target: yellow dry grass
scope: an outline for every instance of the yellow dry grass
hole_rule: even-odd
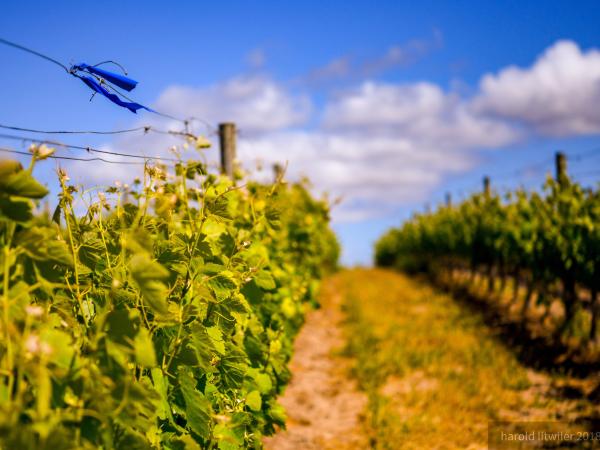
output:
[[[447,295],[441,294],[425,284],[400,274],[382,270],[355,269],[339,273],[329,281],[342,296],[346,317],[344,329],[347,339],[346,355],[354,358],[355,364],[352,370],[369,397],[368,418],[375,449],[464,449],[487,448],[487,427],[490,420],[555,420],[569,417],[569,411],[587,409],[590,405],[553,398],[550,387],[554,382],[550,376],[531,371],[521,365],[514,355],[493,336],[493,331],[484,325],[480,317],[460,306]]]

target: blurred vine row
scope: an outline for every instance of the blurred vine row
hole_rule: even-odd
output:
[[[429,272],[447,285],[460,283],[469,286],[479,283],[487,294],[500,294],[501,301],[516,310],[524,323],[532,309],[543,309],[539,321],[544,322],[558,341],[570,342],[582,348],[591,348],[595,355],[600,345],[600,192],[596,189],[587,189],[565,177],[559,181],[548,179],[540,192],[521,189],[502,195],[491,191],[475,194],[458,204],[443,206],[430,213],[416,215],[401,226],[390,230],[380,238],[376,245],[376,263],[381,266],[391,266],[411,272]],[[557,302],[561,304],[562,314],[555,314],[551,306]]]

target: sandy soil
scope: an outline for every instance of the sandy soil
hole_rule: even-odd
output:
[[[321,297],[322,308],[310,312],[307,316],[306,322],[295,342],[295,352],[291,363],[292,379],[280,401],[288,413],[287,431],[281,430],[274,436],[263,440],[267,450],[362,449],[369,447],[364,424],[364,415],[367,403],[367,396],[358,390],[355,381],[350,378],[348,371],[351,361],[337,354],[344,342],[340,323],[343,317],[340,307],[340,296],[336,291],[335,281],[330,278],[324,284]]]

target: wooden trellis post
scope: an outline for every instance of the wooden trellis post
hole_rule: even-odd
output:
[[[567,164],[566,155],[561,152],[557,152],[555,156],[556,174],[556,180],[560,185],[564,185],[567,179]]]
[[[233,178],[234,168],[234,161],[236,157],[236,127],[234,123],[221,123],[219,126],[220,152],[221,156],[221,173]]]
[[[486,197],[490,197],[491,193],[490,178],[489,176],[484,176],[483,181],[483,190],[484,194]]]

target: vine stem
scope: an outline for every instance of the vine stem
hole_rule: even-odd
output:
[[[104,247],[107,264],[109,270],[112,274],[112,267],[110,261],[110,255],[109,255],[107,243],[105,237],[105,231],[104,226],[102,220],[102,212],[101,207],[98,214],[98,226]]]
[[[68,215],[75,219],[75,216],[67,196],[70,195],[67,191],[64,179],[61,177],[60,181],[63,192],[63,196],[65,211],[65,218],[71,251],[73,255],[73,260],[75,280],[75,287],[77,300],[81,314],[82,314],[86,327],[88,326],[88,319],[84,311],[81,293],[79,283],[79,278],[78,259],[71,225]]]
[[[169,359],[166,366],[165,370],[168,371],[170,370],[170,367],[175,357],[179,350],[180,342],[181,338],[181,334],[183,330],[183,317],[182,319],[181,314],[182,312],[180,307],[179,327],[178,328],[177,335],[175,341],[173,350],[169,356]]]
[[[8,378],[8,391],[10,396],[12,392],[14,380],[13,367],[13,357],[12,344],[9,329],[9,309],[10,305],[9,298],[9,274],[10,268],[9,264],[10,252],[10,247],[8,242],[4,247],[3,291],[3,323],[5,335]]]

